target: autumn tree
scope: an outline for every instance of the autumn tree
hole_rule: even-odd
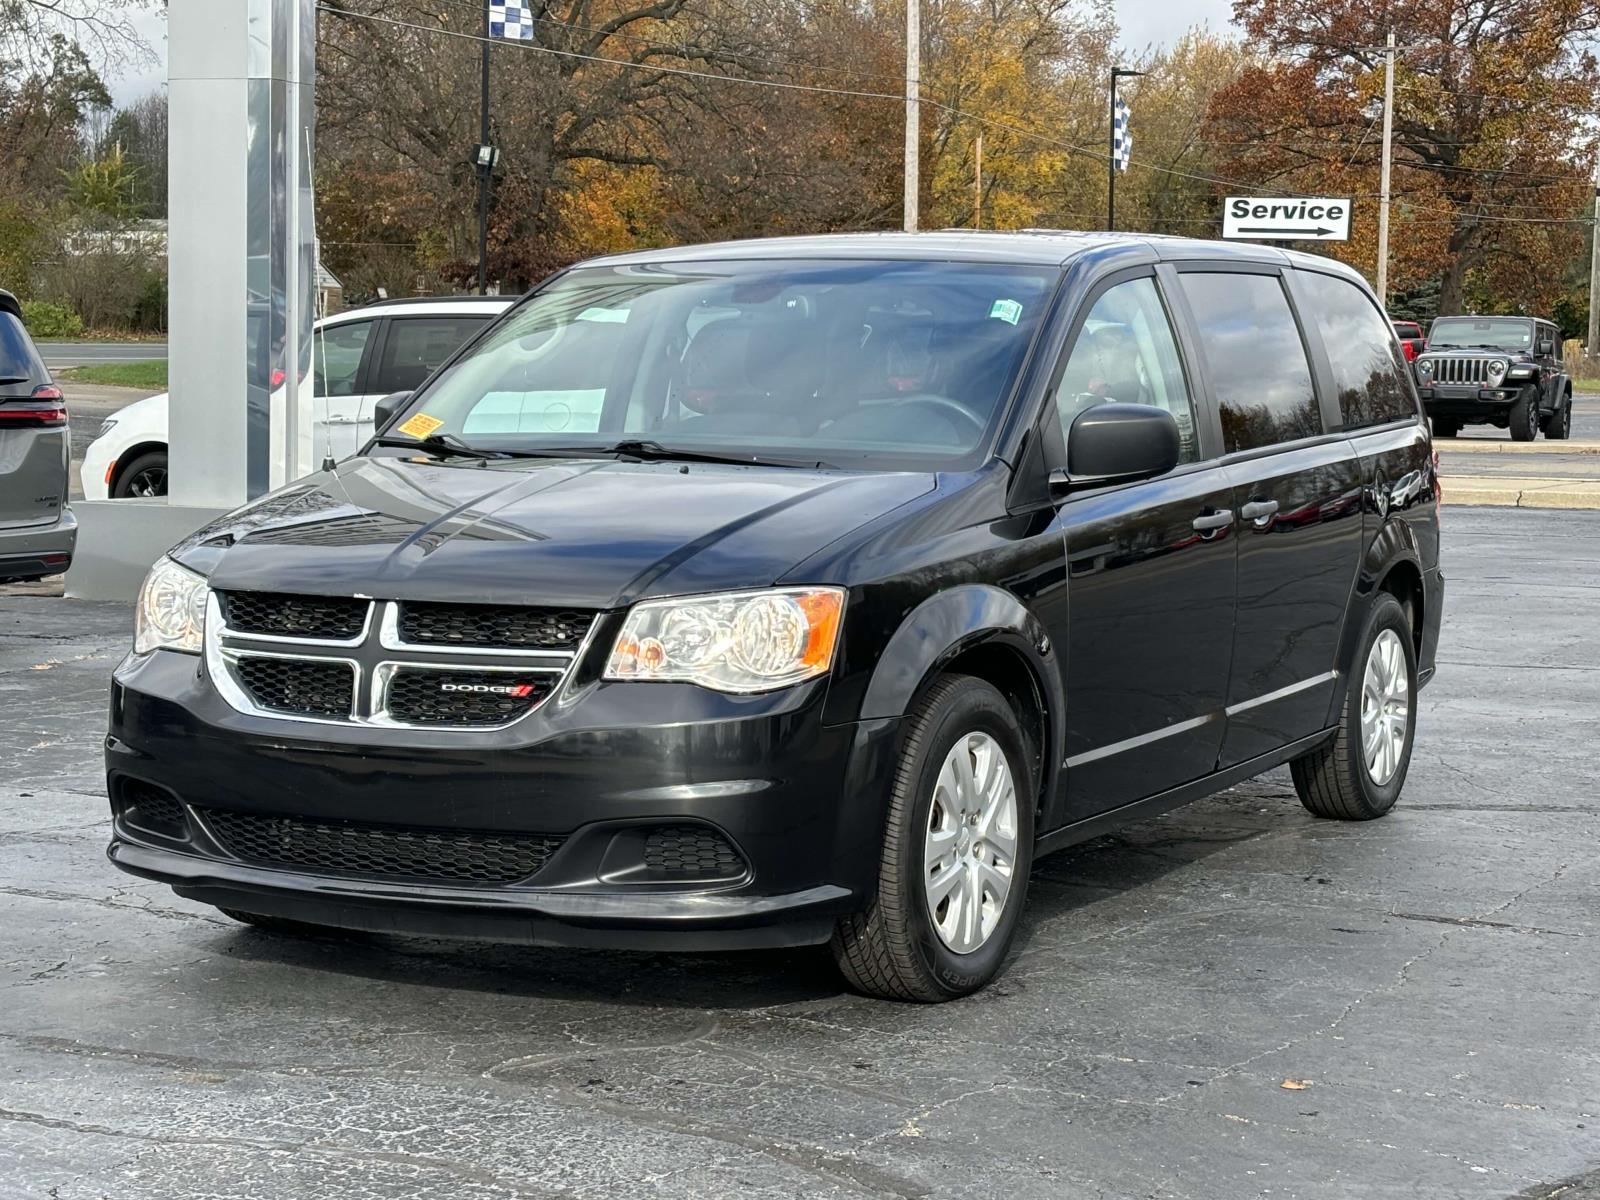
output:
[[[1295,193],[1333,191],[1357,196],[1355,239],[1337,252],[1370,273],[1375,259],[1377,164],[1385,37],[1392,28],[1399,36],[1395,91],[1391,287],[1404,290],[1437,278],[1439,311],[1460,311],[1475,288],[1490,304],[1548,308],[1561,291],[1561,267],[1576,249],[1594,144],[1590,119],[1600,75],[1588,42],[1600,25],[1600,0],[1554,0],[1550,3],[1510,4],[1497,0],[1236,0],[1235,19],[1266,57],[1217,95],[1207,132],[1227,148],[1221,174],[1251,184]]]

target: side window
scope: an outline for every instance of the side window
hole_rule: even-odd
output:
[[[1306,292],[1329,357],[1345,429],[1357,429],[1418,416],[1416,404],[1402,376],[1405,368],[1385,330],[1383,316],[1363,291],[1349,281],[1305,270],[1297,277]]]
[[[1078,334],[1054,397],[1064,438],[1069,434],[1072,421],[1086,408],[1106,402],[1139,403],[1163,408],[1173,416],[1180,431],[1182,463],[1194,461],[1199,457],[1194,410],[1171,327],[1153,279],[1141,278],[1110,287],[1094,304]]]
[[[313,341],[314,369],[314,393],[318,396],[347,396],[355,394],[358,374],[364,351],[373,329],[372,321],[355,321],[326,327],[315,334]]]
[[[1280,280],[1272,275],[1200,272],[1179,275],[1193,312],[1220,409],[1226,452],[1234,452],[1315,436],[1324,432],[1306,353]]]
[[[463,343],[484,326],[488,317],[465,317],[393,318],[371,390],[383,394],[416,389]]]

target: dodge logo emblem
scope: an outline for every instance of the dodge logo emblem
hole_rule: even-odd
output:
[[[445,693],[459,693],[482,694],[524,698],[532,694],[534,690],[533,685],[524,684],[497,685],[442,683],[440,690]]]

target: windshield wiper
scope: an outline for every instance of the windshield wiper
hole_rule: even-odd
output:
[[[509,457],[506,451],[488,449],[472,446],[455,435],[447,433],[435,433],[421,439],[406,437],[380,436],[374,439],[374,444],[391,448],[421,450],[437,457],[452,456],[473,458],[482,460],[499,459]]]
[[[631,439],[620,441],[588,451],[594,454],[626,457],[649,461],[676,461],[718,464],[768,466],[802,469],[831,469],[831,464],[818,460],[799,460],[669,447],[653,440]]]

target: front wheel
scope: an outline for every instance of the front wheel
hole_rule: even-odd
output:
[[[864,911],[840,920],[830,946],[843,974],[858,991],[885,998],[936,1003],[976,992],[1001,969],[1018,924],[1033,858],[1033,784],[1018,718],[1005,697],[982,679],[950,675],[933,683],[908,717],[903,752],[890,796],[876,894]]]
[[[163,451],[152,451],[141,455],[129,464],[118,474],[111,493],[111,498],[149,498],[162,497],[168,495],[168,454]]]
[[[1367,820],[1385,815],[1397,801],[1407,773],[1413,738],[1416,688],[1416,660],[1411,626],[1403,605],[1389,592],[1378,593],[1368,614],[1351,670],[1345,680],[1345,696],[1334,740],[1290,763],[1296,791],[1305,808],[1318,817],[1345,820]]]
[[[1512,439],[1516,441],[1533,441],[1539,432],[1539,419],[1538,388],[1534,386],[1527,386],[1511,408],[1509,415],[1509,428]]]

